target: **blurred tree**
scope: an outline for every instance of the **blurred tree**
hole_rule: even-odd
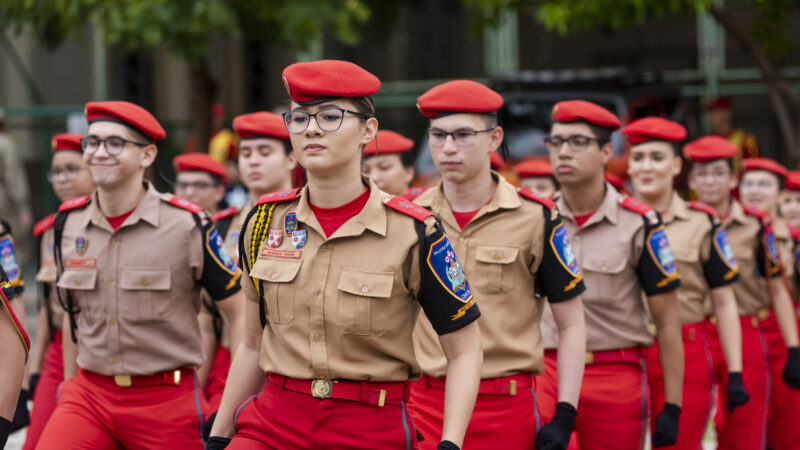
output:
[[[472,11],[477,29],[495,26],[504,10],[512,9],[530,12],[546,29],[562,34],[598,29],[613,31],[630,26],[643,24],[648,19],[666,15],[690,12],[701,13],[708,12],[723,28],[727,35],[742,45],[760,69],[791,160],[795,164],[800,156],[800,96],[786,80],[782,79],[776,67],[787,53],[797,49],[787,28],[786,19],[789,14],[800,10],[800,0],[735,0],[751,6],[755,12],[751,17],[738,17],[727,8],[712,0],[470,0],[462,0]]]
[[[211,108],[217,88],[206,60],[206,50],[209,37],[213,35],[263,42],[278,43],[302,51],[325,32],[331,33],[334,38],[348,45],[355,45],[360,38],[359,27],[370,18],[372,7],[381,5],[378,0],[306,0],[300,1],[254,0],[18,0],[14,1],[0,1],[0,30],[10,29],[18,33],[24,30],[29,31],[37,42],[48,49],[56,48],[73,33],[82,34],[86,29],[86,24],[95,25],[107,45],[132,52],[164,45],[187,62],[191,71],[194,131],[197,137],[198,149],[206,149],[211,132]]]

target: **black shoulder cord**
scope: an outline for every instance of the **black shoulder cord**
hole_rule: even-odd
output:
[[[46,313],[48,328],[50,331],[50,340],[53,340],[55,332],[55,327],[52,321],[52,312],[49,298],[50,292],[50,283],[44,282],[40,283],[41,287],[40,291],[41,298],[39,308],[44,308]],[[37,263],[39,268],[41,268],[43,263],[42,259],[41,250],[43,239],[43,234],[37,238]]]
[[[57,266],[57,270],[64,267],[61,249],[61,242],[64,228],[69,211],[58,212],[55,218],[54,225],[54,253]],[[77,343],[77,327],[75,319],[75,314],[79,313],[80,309],[73,311],[74,306],[72,297],[69,290],[65,290],[66,301],[63,299],[61,290],[56,285],[56,290],[59,303],[68,315],[69,319],[71,338],[74,343]]]

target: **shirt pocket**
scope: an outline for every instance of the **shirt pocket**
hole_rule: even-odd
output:
[[[510,264],[515,261],[519,252],[519,248],[511,247],[485,246],[477,246],[475,259],[477,260],[475,273],[468,273],[467,275],[471,285],[477,290],[484,293],[493,294],[502,292],[505,283],[509,283],[508,274],[504,276],[504,272],[510,271]]]
[[[122,317],[133,322],[142,322],[163,320],[169,317],[170,302],[175,301],[170,292],[171,284],[171,270],[167,268],[155,269],[121,269],[120,274],[120,280],[119,285],[121,290],[119,300],[119,307]]]
[[[389,321],[390,301],[394,280],[393,272],[372,271],[350,267],[343,267],[340,277],[338,287],[339,292],[337,306],[337,326],[345,333],[361,335],[375,335],[386,331]]]
[[[628,262],[627,258],[623,256],[603,255],[590,255],[580,262],[581,268],[584,273],[584,277],[587,289],[585,297],[588,299],[592,299],[601,303],[605,302],[610,303],[616,301],[620,294],[619,275],[626,269]]]
[[[294,282],[303,261],[295,260],[284,260],[278,261],[267,259],[261,259],[256,262],[249,275],[263,281],[264,296],[266,303],[267,315],[270,322],[280,324],[289,324],[294,318],[296,287]]]
[[[94,291],[96,287],[97,273],[97,269],[83,269],[79,270],[66,270],[58,277],[57,286],[62,289],[68,290],[74,302],[80,309],[82,315],[95,316],[102,315],[105,311],[105,306],[102,301],[96,300],[92,302],[89,301],[89,291]],[[67,293],[62,291],[62,300],[66,303],[67,299],[66,296]]]

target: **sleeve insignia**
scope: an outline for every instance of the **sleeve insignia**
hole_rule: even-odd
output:
[[[14,285],[19,283],[21,279],[21,270],[15,247],[14,240],[10,234],[6,234],[0,237],[0,264],[5,272],[11,284]]]
[[[446,236],[442,236],[441,238],[432,244],[429,250],[426,261],[432,272],[442,286],[457,299],[467,304],[474,297],[462,267],[456,256],[455,252]]]
[[[212,227],[206,231],[206,245],[210,255],[212,256],[219,265],[231,274],[236,274],[238,270],[236,263],[228,251],[216,228]]]
[[[654,261],[665,276],[671,278],[677,274],[675,260],[665,232],[663,226],[661,226],[651,231],[646,241],[647,245],[647,249]]]
[[[722,259],[729,269],[734,270],[738,267],[732,250],[728,241],[725,229],[719,228],[716,232],[713,241],[718,254],[723,257]]]
[[[553,231],[550,237],[550,244],[560,264],[575,277],[580,277],[580,271],[565,227],[563,223],[560,223]]]

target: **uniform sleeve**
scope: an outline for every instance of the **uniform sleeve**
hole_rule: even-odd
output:
[[[419,242],[420,285],[417,297],[422,308],[438,335],[442,335],[457,331],[474,321],[481,315],[463,269],[445,233],[440,221],[437,217],[433,233],[427,234],[425,222],[415,221]]]
[[[565,227],[556,209],[549,209],[543,205],[546,224],[542,238],[544,242],[542,260],[538,269],[536,287],[537,294],[547,296],[549,303],[556,303],[572,299],[586,290],[582,275],[579,268]]]
[[[651,296],[666,293],[677,289],[680,285],[680,280],[673,253],[668,241],[661,219],[655,211],[651,211],[647,216],[642,216],[645,223],[644,244],[637,267],[637,272],[640,283],[646,295]]]
[[[24,283],[22,279],[22,271],[14,240],[9,225],[4,221],[0,220],[0,265],[7,276],[7,280],[14,289],[17,294],[22,294]]]
[[[241,277],[241,272],[228,251],[221,237],[213,224],[208,220],[201,227],[202,232],[203,256],[203,268],[200,283],[208,293],[212,300],[217,301],[225,299],[239,291],[241,287],[239,281]]]
[[[758,270],[759,274],[766,278],[772,278],[780,275],[781,267],[780,256],[778,251],[774,234],[771,226],[767,224],[763,224],[759,233],[758,246],[756,254]]]
[[[17,292],[14,288],[10,286],[10,282],[8,277],[6,273],[0,265],[0,288],[8,301],[13,299],[17,296]]]
[[[708,260],[704,263],[704,274],[709,287],[712,289],[730,284],[740,279],[738,266],[735,259],[734,254],[728,241],[727,234],[725,230],[720,223],[715,223],[710,233],[711,241],[709,256]]]

